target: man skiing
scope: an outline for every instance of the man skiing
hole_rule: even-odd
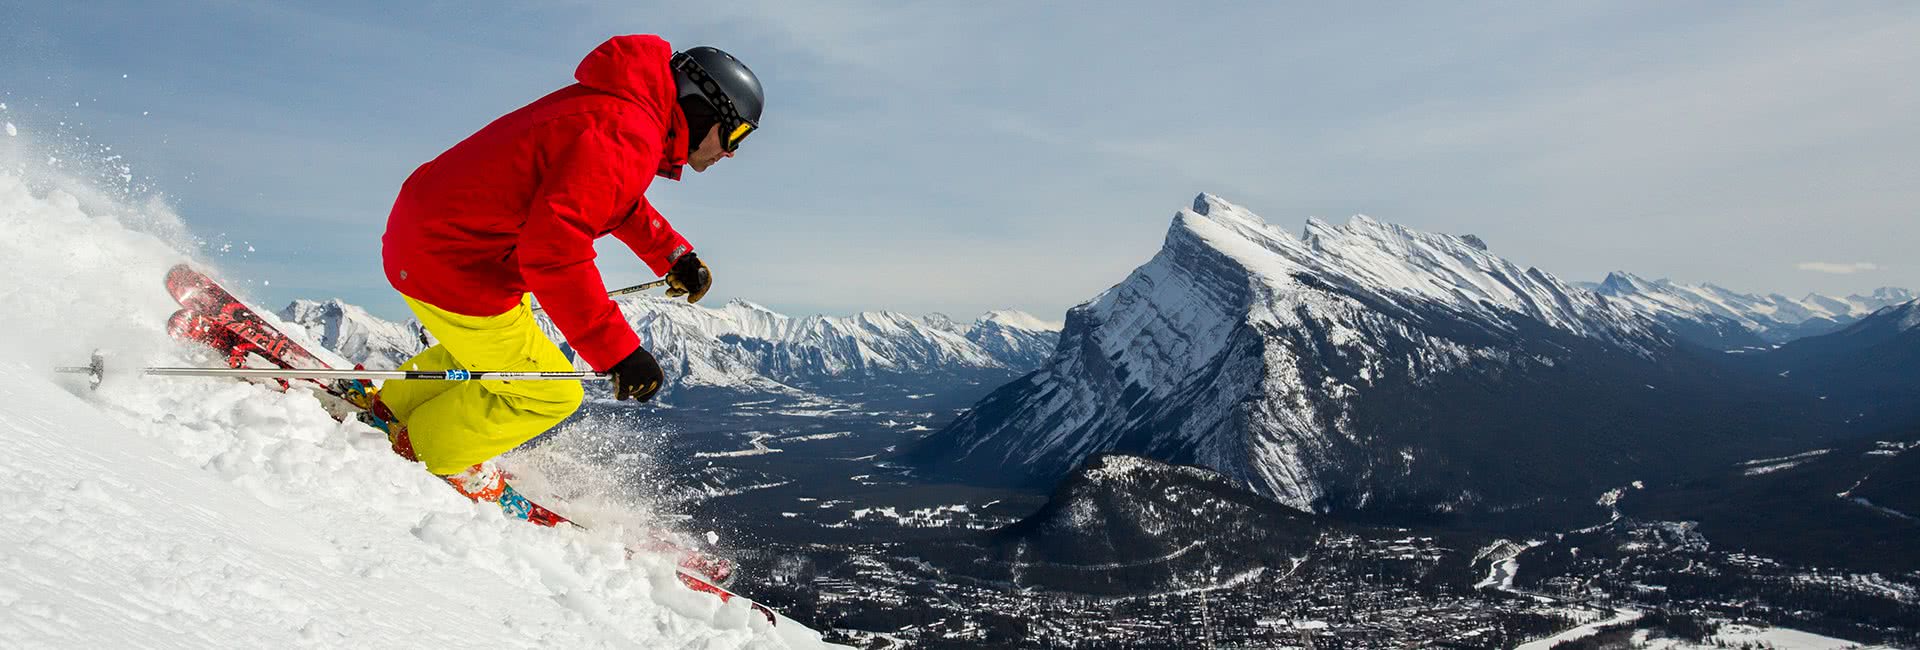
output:
[[[614,36],[588,54],[575,71],[577,82],[496,120],[419,168],[406,180],[393,207],[383,239],[384,273],[437,343],[405,363],[403,369],[573,370],[568,358],[541,331],[529,307],[535,297],[579,357],[596,370],[612,373],[614,397],[647,401],[659,390],[665,376],[611,300],[595,263],[594,240],[612,234],[669,283],[668,295],[699,301],[712,285],[709,269],[644,195],[654,176],[679,180],[683,165],[701,173],[734,151],[757,126],[764,102],[760,82],[746,66],[721,50],[701,46],[678,53],[656,35]],[[490,460],[551,428],[576,411],[584,396],[577,381],[394,381],[384,384],[378,400],[398,421],[389,430],[396,451],[418,460],[470,498],[498,502],[510,515],[552,525],[562,520],[516,494]]]

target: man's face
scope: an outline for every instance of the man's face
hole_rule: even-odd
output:
[[[696,173],[703,172],[723,158],[733,157],[733,152],[724,151],[718,125],[713,125],[704,136],[699,145],[689,156],[689,164]]]

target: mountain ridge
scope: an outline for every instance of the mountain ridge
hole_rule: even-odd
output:
[[[1841,298],[1812,292],[1797,300],[1775,293],[1764,296],[1733,291],[1711,283],[1683,284],[1664,279],[1649,280],[1625,271],[1615,271],[1590,287],[1594,292],[1619,301],[1678,330],[1689,327],[1681,321],[1699,322],[1715,332],[1693,338],[1697,342],[1723,349],[1763,346],[1836,331],[1880,309],[1920,297],[1911,290],[1884,286],[1867,295],[1853,294]],[[1727,332],[1723,323],[1732,323],[1752,334],[1750,338]]]
[[[789,316],[739,298],[714,309],[663,297],[631,296],[617,299],[624,317],[669,372],[669,387],[698,386],[781,392],[795,391],[792,382],[873,373],[928,373],[951,369],[1002,369],[1025,372],[1050,354],[1058,332],[1041,329],[1047,322],[1023,312],[997,309],[963,327],[940,314],[918,317],[892,311],[868,311],[846,316]],[[326,301],[296,300],[278,314],[352,361],[373,368],[393,368],[424,348],[427,339],[417,322],[396,323],[378,318],[359,307],[334,298]],[[560,332],[543,316],[539,318],[544,331],[570,353]]]

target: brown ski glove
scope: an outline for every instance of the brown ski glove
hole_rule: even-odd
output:
[[[703,298],[711,287],[712,281],[709,268],[692,252],[688,252],[677,260],[667,275],[669,289],[664,293],[668,297],[676,297],[686,295],[689,303],[696,303]]]

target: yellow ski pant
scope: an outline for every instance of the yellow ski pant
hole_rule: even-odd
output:
[[[579,381],[474,381],[388,380],[380,390],[380,398],[406,428],[417,457],[435,475],[454,475],[514,448],[558,424],[577,410],[584,397]],[[527,296],[516,309],[494,316],[462,316],[403,295],[414,314],[439,343],[408,360],[401,368],[409,370],[438,370],[573,371],[573,366],[538,326]]]

